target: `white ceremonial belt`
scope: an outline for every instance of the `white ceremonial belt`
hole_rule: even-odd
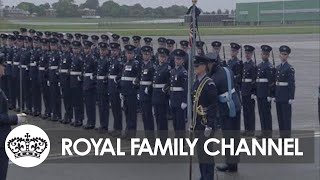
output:
[[[246,79],[248,78],[244,79],[241,81],[247,83],[252,82],[252,79]]]
[[[276,82],[276,86],[288,86],[288,82]]]
[[[71,75],[81,75],[81,72],[72,71],[70,74]]]
[[[152,81],[140,81],[140,85],[143,85],[148,86],[152,84]]]
[[[170,91],[175,92],[180,92],[185,90],[181,87],[172,87],[171,86]]]
[[[228,91],[224,93],[219,95],[221,97],[229,97],[229,92]],[[231,94],[235,93],[236,92],[234,88],[231,90]]]
[[[13,62],[13,65],[19,65],[21,63],[19,62]]]
[[[21,65],[21,68],[26,69],[27,69],[27,65]]]
[[[93,73],[85,73],[84,75],[85,77],[89,77],[93,76]]]
[[[118,76],[115,75],[109,75],[108,78],[113,80]]]
[[[45,67],[39,67],[40,72],[41,71],[44,71],[45,69]]]
[[[97,76],[97,80],[104,80],[105,78],[105,76]]]
[[[256,82],[260,83],[264,83],[268,82],[268,79],[266,78],[259,78],[261,79],[257,79]]]
[[[58,69],[58,66],[50,66],[49,68],[50,70],[54,70]]]
[[[153,84],[153,88],[164,88],[166,84]]]
[[[133,81],[137,78],[133,77],[121,77],[121,80],[126,81]]]
[[[6,61],[6,62],[8,65],[13,63],[10,61]]]
[[[68,73],[68,69],[60,69],[60,73]]]
[[[37,65],[35,61],[34,63],[30,63],[31,68],[32,67],[35,67]]]

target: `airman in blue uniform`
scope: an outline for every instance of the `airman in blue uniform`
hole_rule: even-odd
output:
[[[269,63],[270,52],[272,51],[272,47],[271,47],[267,45],[263,45],[261,46],[262,54],[261,52],[262,62],[256,67],[258,68],[257,72],[256,87],[257,85],[256,93],[258,105],[259,115],[261,123],[261,128],[262,132],[261,137],[268,137],[272,136],[272,125],[271,104],[272,99],[274,96],[274,84],[275,86],[274,80],[275,82],[274,75],[274,68],[270,62]]]
[[[141,43],[140,45],[141,37],[139,36],[134,36],[132,37],[133,41],[133,45],[136,47],[134,51],[135,55],[135,60],[141,61],[142,57],[141,52]]]
[[[183,51],[185,51],[184,57],[183,58],[184,60],[183,65],[185,69],[188,69],[189,57],[189,42],[186,40],[181,40],[180,42],[180,46]]]
[[[67,40],[71,43],[72,42],[74,37],[73,34],[69,33],[67,33],[66,36],[66,40]]]
[[[235,89],[237,92],[240,97],[240,91],[241,87],[242,79],[243,64],[242,60],[239,60],[237,56],[238,56],[239,50],[242,51],[242,47],[239,44],[235,43],[230,43],[231,50],[230,55],[231,55],[231,59],[227,61],[227,67],[233,72],[234,76],[234,81]]]
[[[49,40],[46,38],[42,38],[41,41],[42,45],[42,49],[41,54],[39,65],[39,77],[41,93],[43,98],[44,106],[45,107],[44,114],[40,116],[44,119],[51,117],[51,105],[50,101],[49,84],[49,58],[50,60],[49,53],[50,53]]]
[[[113,34],[111,36],[112,38],[112,42],[117,43],[119,43],[120,36],[117,34]]]
[[[72,100],[72,94],[70,86],[70,73],[72,61],[72,59],[71,46],[70,48],[71,43],[68,39],[64,39],[60,41],[62,46],[61,49],[62,49],[60,65],[59,66],[59,74],[61,90],[64,105],[65,113],[61,122],[61,123],[66,124],[67,124],[71,123],[72,117],[73,119]]]
[[[96,120],[96,83],[97,67],[97,63],[96,58],[92,53],[92,48],[91,50],[93,43],[90,41],[85,41],[83,42],[84,46],[84,78],[83,85],[84,101],[87,117],[87,124],[82,128],[87,129],[93,129],[95,128]]]
[[[200,56],[205,56],[206,55],[204,49],[204,45],[206,44],[202,41],[197,41],[196,44],[197,49],[196,52],[197,50],[197,55]]]
[[[100,51],[100,55],[98,60],[97,77],[97,93],[98,99],[97,97],[98,103],[99,113],[100,123],[100,127],[97,129],[99,133],[104,133],[109,131],[109,104],[108,83],[108,77],[110,66],[110,57],[109,53],[108,44],[105,42],[101,42],[99,43]]]
[[[75,36],[75,41],[80,41],[81,43],[81,34],[79,33],[75,33],[74,38]]]
[[[24,44],[24,36],[21,35],[17,35],[16,38],[17,39],[16,46],[13,57],[12,78],[13,85],[12,88],[13,92],[12,94],[12,98],[14,105],[14,106],[16,109],[13,110],[18,111],[19,111],[20,107],[16,108],[16,102],[18,102],[19,106],[20,106],[20,62]]]
[[[109,36],[105,34],[103,34],[99,37],[101,37],[101,42],[103,42],[108,43],[109,39]]]
[[[224,138],[225,138],[227,143],[229,143],[231,138],[234,138],[235,148],[239,142],[240,138],[240,125],[241,107],[240,98],[235,89],[234,81],[234,77],[233,73],[229,68],[221,66],[219,60],[215,57],[214,59],[210,59],[213,65],[211,70],[212,72],[212,79],[216,86],[217,90],[218,98],[219,102],[218,103],[219,107],[218,109],[221,126]],[[226,153],[226,163],[220,166],[216,166],[219,171],[237,172],[238,166],[239,158],[236,156],[230,156],[230,152],[228,150]]]
[[[140,75],[141,69],[140,64],[138,61],[134,59],[134,51],[136,47],[132,45],[126,45],[125,47],[126,53],[126,57],[127,61],[124,65],[124,66],[120,83],[121,95],[123,99],[126,119],[126,129],[123,138],[130,138],[135,137],[136,133],[137,125],[137,90],[139,89]]]
[[[158,48],[166,48],[166,38],[162,37],[159,37],[158,40]],[[157,65],[159,61],[158,58],[158,52],[156,52],[155,55],[155,60],[154,64],[156,64]]]
[[[292,105],[294,101],[295,93],[295,71],[293,67],[293,66],[288,63],[289,54],[291,53],[291,48],[285,45],[283,45],[279,48],[280,54],[281,64],[277,66],[276,71],[276,78],[275,97],[276,107],[280,133],[280,137],[284,137],[283,138],[292,136],[291,135],[292,109]]]
[[[225,67],[226,66],[227,66],[225,59],[223,61],[220,57],[220,55],[222,44],[220,41],[213,41],[211,44],[212,48],[212,52],[216,57],[220,63],[220,65]]]
[[[58,48],[58,44],[59,40],[56,38],[51,38],[49,39],[50,43],[50,47],[51,51],[50,53],[49,70],[49,76],[50,96],[50,100],[52,111],[51,121],[60,121],[61,119],[61,98],[60,89],[59,84],[60,86],[59,73],[59,68],[61,57],[61,53]]]
[[[209,60],[205,57],[199,56],[195,56],[194,64],[196,79],[193,85],[193,123],[190,129],[195,132],[195,137],[198,138],[197,148],[198,152],[199,166],[200,173],[201,175],[200,180],[214,180],[214,170],[215,164],[212,157],[205,155],[203,148],[205,141],[212,135],[212,131],[215,129],[214,125],[216,120],[217,112],[217,106],[218,100],[217,93],[217,89],[214,82],[207,76],[208,62]],[[212,146],[208,148],[212,151]]]
[[[32,43],[33,39],[30,37],[29,36],[25,36],[24,47],[22,50],[22,53],[20,58],[22,73],[22,107],[21,105],[23,112],[24,112],[31,115],[32,114],[31,87],[31,83],[29,74],[31,53],[32,47]]]
[[[12,69],[13,67],[13,57],[16,50],[15,44],[16,38],[14,35],[8,35],[8,42],[6,58],[6,66],[5,73],[7,76],[8,81],[8,85],[7,85],[9,90],[8,95],[7,93],[9,100],[9,109],[12,110],[15,108],[16,104],[15,99],[14,100],[13,95],[15,92],[13,88],[14,83],[12,75],[13,75]]]
[[[121,36],[122,42],[123,47],[129,44],[130,44],[130,38],[128,37],[124,37],[126,36],[122,37]],[[126,63],[126,51],[124,48],[121,52],[121,57],[124,63],[125,61]]]
[[[166,39],[167,48],[169,51],[169,53],[168,60],[167,60],[172,70],[175,66],[174,57],[174,54],[171,52],[173,52],[175,48],[175,44],[176,42],[172,39]]]
[[[245,45],[244,47],[245,53],[245,57],[246,61],[244,63],[242,79],[241,96],[242,94],[243,115],[245,130],[244,134],[242,135],[249,136],[254,136],[255,126],[255,103],[256,95],[255,97],[256,91],[255,93],[256,89],[255,83],[256,85],[256,79],[257,69],[255,63],[252,58],[253,58],[253,54],[255,49],[254,47],[249,45]]]
[[[69,124],[72,126],[77,127],[81,127],[83,123],[84,115],[83,93],[83,72],[84,60],[81,54],[81,50],[82,46],[80,41],[73,41],[72,44],[73,51],[71,67],[70,78],[70,86],[72,93],[71,92],[72,106],[75,121]]]
[[[175,68],[171,70],[170,87],[170,104],[173,121],[174,128],[176,135],[176,137],[181,137],[183,134],[185,130],[185,123],[187,103],[188,84],[187,77],[187,71],[184,67],[183,65],[185,61],[186,52],[185,51],[180,49],[176,49],[173,53],[175,57]]]
[[[155,72],[155,68],[153,63],[151,61],[151,53],[152,47],[147,46],[143,46],[141,50],[142,50],[142,56],[143,60],[142,65],[141,72],[139,96],[142,110],[141,113],[142,113],[142,117],[145,133],[147,138],[153,138],[154,136],[154,119],[152,109],[152,92],[153,90],[152,85],[153,77]]]
[[[7,34],[0,34],[0,53],[4,54],[3,55],[4,61],[5,59],[4,64],[8,67],[7,61],[6,58],[7,58],[8,50],[7,42],[8,36]],[[2,77],[0,83],[1,88],[4,92],[5,94],[9,95],[9,88],[8,83],[9,79],[11,82],[11,75],[8,75],[6,72]],[[12,62],[10,61],[8,61],[10,63],[10,67],[11,69]]]
[[[119,87],[122,74],[123,67],[123,63],[121,58],[120,57],[120,44],[118,43],[110,43],[111,53],[110,70],[108,80],[108,88],[111,106],[112,111],[114,119],[114,125],[113,129],[112,136],[118,137],[121,135],[122,127],[123,129],[122,122],[122,118],[121,103]]]
[[[155,69],[153,80],[152,104],[154,108],[154,113],[156,121],[157,126],[157,130],[164,134],[159,136],[165,138],[166,138],[168,129],[168,124],[167,113],[169,105],[169,101],[170,79],[170,73],[171,67],[168,62],[169,53],[170,53],[168,49],[164,48],[159,48],[158,50],[159,60],[159,64]]]
[[[29,74],[31,82],[31,92],[33,111],[33,116],[37,116],[41,115],[42,109],[40,81],[39,78],[39,65],[42,51],[41,48],[41,38],[38,36],[34,36],[33,39],[33,50],[31,50],[30,66],[30,70]]]

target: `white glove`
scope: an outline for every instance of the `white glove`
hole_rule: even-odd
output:
[[[212,129],[211,127],[207,126],[206,127],[204,131],[204,135],[205,137],[209,137],[211,135]]]
[[[169,101],[169,107],[171,107],[171,100],[169,99],[168,103]]]
[[[58,84],[59,88],[61,85],[61,83],[59,81]]]
[[[147,86],[144,91],[145,94],[149,95]]]
[[[50,86],[50,81],[47,81],[47,86]]]
[[[256,95],[252,94],[251,97],[251,99],[256,100]]]
[[[288,103],[291,105],[294,103],[294,99],[290,99]]]
[[[93,75],[92,76],[91,74],[90,79],[93,80]]]
[[[181,103],[181,109],[184,110],[187,106],[187,104],[185,103]]]
[[[162,92],[165,93],[166,93],[164,89],[165,88],[162,88]]]
[[[137,94],[137,100],[140,100],[140,96],[141,95]]]
[[[81,81],[81,79],[79,75],[77,78],[78,81]]]
[[[272,98],[272,101],[275,102],[276,102],[276,98]]]
[[[123,102],[124,98],[124,97],[121,93],[120,95],[120,98]]]
[[[271,97],[267,97],[267,101],[270,102],[272,101],[272,98]]]
[[[117,84],[117,81],[115,77],[114,79],[113,79],[115,84]]]
[[[21,124],[26,122],[27,120],[27,115],[24,113],[19,113],[21,114],[17,114],[18,124]]]

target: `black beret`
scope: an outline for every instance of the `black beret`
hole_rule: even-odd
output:
[[[171,44],[171,45],[175,44],[175,41],[172,39],[167,39],[166,42],[166,44]]]
[[[207,64],[208,64],[210,60],[208,60],[210,59],[204,56],[195,56],[194,61],[194,65]]]
[[[73,48],[78,48],[82,46],[80,41],[72,41],[72,44]]]
[[[186,40],[181,40],[180,43],[181,46],[185,46],[185,47],[189,46],[189,42]]]
[[[255,49],[253,46],[249,45],[244,45],[244,50],[248,52],[253,52]]]
[[[130,45],[125,45],[125,47],[124,47],[126,51],[134,51],[134,50],[136,47],[132,45],[128,44]]]
[[[144,40],[146,43],[150,43],[153,39],[149,37],[145,37]]]
[[[65,39],[63,39],[60,41],[62,45],[70,45],[71,44],[69,40]]]
[[[117,40],[121,37],[117,34],[112,34],[112,38],[115,40]]]
[[[158,48],[157,52],[160,54],[164,54],[168,56],[170,53],[170,51],[166,48]]]
[[[42,44],[48,44],[49,42],[50,41],[46,38],[43,38],[40,40]]]
[[[0,37],[3,39],[7,39],[8,37],[8,35],[6,34],[1,34]]]
[[[41,38],[38,36],[34,36],[33,39],[34,42],[40,42]]]
[[[71,33],[67,33],[66,36],[68,39],[73,39],[73,35]]]
[[[60,41],[56,38],[50,38],[49,40],[50,44],[56,44]]]
[[[122,41],[127,42],[131,39],[128,37],[122,37],[122,39],[121,37]]]
[[[23,41],[25,38],[25,37],[21,35],[17,35],[16,39],[19,40]]]
[[[75,37],[78,39],[81,38],[82,35],[79,33],[75,33]]]
[[[262,44],[261,49],[263,52],[268,52],[272,51],[272,47],[271,47],[268,45],[263,45]]]
[[[211,44],[212,47],[221,47],[222,43],[218,41],[213,41]]]
[[[198,48],[203,48],[203,47],[205,43],[202,41],[198,41],[197,40],[196,45]]]
[[[36,34],[38,36],[43,36],[43,33],[39,31],[37,31]]]
[[[140,41],[141,39],[141,37],[139,36],[134,36],[131,38],[135,41]]]
[[[100,48],[108,48],[108,43],[105,42],[101,42],[98,44]]]
[[[166,38],[162,37],[159,37],[158,40],[159,43],[166,43]]]
[[[81,37],[83,40],[88,40],[89,38],[89,36],[85,34],[82,34]]]
[[[25,28],[20,28],[20,32],[23,33],[27,32],[27,29]]]
[[[186,52],[184,50],[180,49],[177,49],[173,51],[173,54],[176,56],[181,57],[185,57],[186,56]]]
[[[99,36],[95,35],[93,35],[92,34],[91,39],[94,40],[98,41],[99,40]]]
[[[120,44],[118,43],[110,43],[110,47],[113,49],[118,49],[120,46]]]
[[[90,47],[94,44],[90,41],[86,40],[83,42],[83,45],[87,47]]]
[[[230,47],[233,49],[239,50],[241,47],[239,44],[235,43],[230,43]]]
[[[290,47],[286,46],[287,45],[282,45],[281,47],[280,45],[279,51],[281,52],[285,52],[289,54],[291,53],[291,51]]]
[[[43,33],[47,36],[51,36],[53,34],[49,31],[47,31]]]
[[[142,52],[152,52],[153,50],[153,48],[149,46],[143,46],[141,49]]]
[[[110,39],[109,38],[107,35],[103,34],[101,35],[101,39],[106,40]]]
[[[14,41],[16,40],[16,37],[13,35],[8,35],[8,39]]]
[[[18,31],[13,31],[13,33],[16,37],[17,36],[21,33]]]
[[[32,33],[33,34],[37,32],[33,29],[29,29],[29,33]]]

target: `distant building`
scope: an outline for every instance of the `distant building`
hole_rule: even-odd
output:
[[[10,7],[6,6],[3,10],[3,13],[4,17],[10,17],[19,18],[26,17],[30,16],[30,13],[27,11],[22,10],[13,6],[14,7]]]
[[[201,14],[198,18],[198,22],[199,26],[204,26],[221,25],[233,25],[234,23],[234,15],[230,14]],[[188,24],[190,23],[191,19],[191,15],[185,15],[184,18],[184,22]]]
[[[55,9],[49,8],[51,9],[46,9],[45,12],[45,16],[48,17],[56,17],[57,14]]]

